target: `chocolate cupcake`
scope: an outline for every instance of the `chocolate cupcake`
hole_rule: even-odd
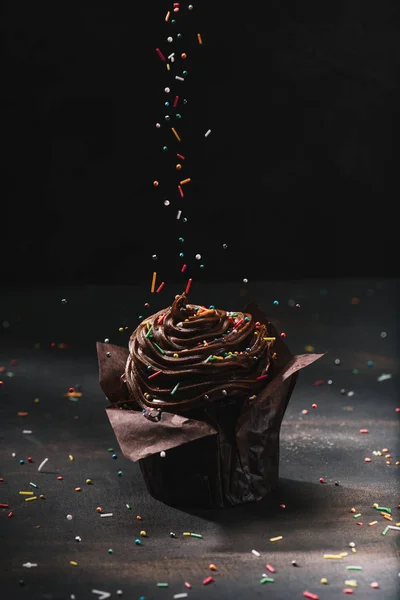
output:
[[[122,451],[126,457],[139,462],[148,490],[154,497],[172,505],[184,507],[223,507],[261,499],[277,485],[278,475],[280,426],[299,371],[322,355],[309,354],[293,357],[276,331],[253,303],[242,312],[231,312],[187,303],[186,294],[176,297],[172,305],[144,320],[132,334],[128,350],[98,342],[100,383],[111,404],[106,410]]]

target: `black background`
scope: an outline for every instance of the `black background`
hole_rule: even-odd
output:
[[[178,236],[183,235],[189,275],[203,280],[353,275],[392,275],[397,268],[391,262],[394,251],[396,186],[392,187],[395,166],[393,141],[398,130],[399,70],[398,17],[396,3],[383,0],[378,7],[372,2],[256,2],[240,5],[207,1],[198,2],[190,13],[185,2],[174,26],[164,22],[169,2],[80,2],[75,5],[46,2],[32,3],[6,2],[2,21],[6,60],[2,88],[6,97],[5,178],[7,189],[2,214],[1,248],[3,282],[52,282],[135,283],[149,280],[153,269],[152,254],[158,253],[157,271],[164,280],[181,279]],[[164,88],[167,83],[188,105],[179,104],[183,120],[165,124]],[[175,49],[174,75],[186,67],[189,73],[184,83],[172,80],[154,50],[158,46],[166,54]],[[181,203],[176,192],[175,151],[187,156],[181,176],[193,178]],[[176,209],[182,208],[189,219],[185,225],[176,223]],[[168,128],[174,124],[183,138],[179,145]],[[166,38],[181,31],[183,39],[168,45]],[[201,274],[194,254],[201,253],[205,267]],[[200,31],[204,44],[199,46],[195,35]],[[186,62],[178,58],[182,50],[188,54]],[[156,178],[161,182],[157,190],[151,184]],[[168,209],[162,203],[166,197],[172,202]],[[169,151],[163,156],[162,145],[168,143]],[[155,129],[158,120],[164,127]]]

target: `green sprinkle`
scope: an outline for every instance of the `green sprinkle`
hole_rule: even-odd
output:
[[[382,532],[382,536],[383,535],[385,536],[389,530],[389,529],[388,525]]]
[[[157,583],[157,587],[162,588],[166,588],[170,585],[167,583]]]
[[[355,566],[349,565],[351,566],[346,566],[347,571],[348,570],[352,570],[361,571],[363,570],[363,567],[359,566]]]
[[[108,553],[111,554],[113,553],[113,549],[109,548],[111,549],[108,549]]]
[[[108,452],[114,452],[114,449],[112,448],[108,448]]]
[[[154,346],[158,349],[160,353],[164,355],[165,353],[164,351],[157,343],[153,342]]]
[[[131,506],[128,504],[126,504],[126,508],[129,509],[131,509]]]
[[[118,471],[118,476],[122,476],[123,474],[123,472],[122,471]]]
[[[175,393],[179,387],[180,383],[178,382],[175,386],[170,393],[170,395],[174,395]]]
[[[264,584],[268,582],[274,582],[274,579],[269,577],[265,577],[260,580],[260,584]]]
[[[38,487],[35,483],[31,482],[30,481],[30,485],[35,488],[39,488]]]
[[[148,331],[145,335],[145,338],[149,338],[151,334],[152,330],[152,326],[151,326]]]
[[[69,400],[73,402],[78,402],[79,400],[79,398],[70,397]]]
[[[387,513],[391,514],[391,510],[390,508],[382,507],[376,507],[376,510],[381,511],[387,512]]]
[[[361,515],[361,513],[358,513],[354,515],[353,514],[353,518],[359,518]]]
[[[191,533],[190,536],[196,538],[202,539],[204,537],[200,534]]]

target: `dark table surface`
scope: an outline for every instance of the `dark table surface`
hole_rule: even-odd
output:
[[[280,484],[277,491],[261,502],[224,510],[185,511],[169,507],[148,496],[138,465],[122,457],[104,410],[108,403],[99,387],[95,342],[107,338],[123,347],[141,317],[168,305],[180,286],[166,286],[159,295],[150,295],[147,287],[98,287],[1,290],[0,299],[0,365],[6,368],[0,376],[0,439],[1,443],[0,500],[11,508],[0,509],[1,559],[1,599],[98,599],[91,589],[104,590],[117,599],[119,589],[128,600],[172,599],[175,594],[187,592],[190,599],[302,598],[306,589],[323,599],[344,597],[345,580],[357,579],[356,598],[399,598],[399,535],[394,529],[382,536],[385,526],[399,523],[399,422],[397,389],[399,368],[399,332],[397,324],[398,281],[347,280],[208,285],[193,285],[191,301],[239,311],[251,299],[255,299],[279,330],[287,333],[286,342],[292,352],[328,352],[321,360],[302,371],[284,419],[281,432]],[[274,582],[259,585],[267,563],[275,567]],[[389,522],[372,507],[374,503],[391,508],[393,521]],[[27,503],[19,491],[33,490],[39,499]],[[82,396],[74,399],[65,396],[69,388],[80,386]],[[324,560],[324,555],[344,552],[349,554],[339,560]],[[99,506],[114,516],[102,519],[95,508]],[[147,533],[140,546],[134,544],[143,528]],[[203,539],[182,536],[185,531],[200,533]],[[215,581],[206,587],[201,581],[211,574]],[[347,571],[346,565],[362,566],[362,571]],[[46,458],[50,459],[40,474],[37,466]],[[158,581],[170,584],[165,590],[157,587]],[[284,536],[278,543],[268,541],[273,536]],[[113,460],[108,448],[114,448],[118,458]],[[37,567],[24,568],[26,562],[37,563]],[[379,582],[379,590],[369,587],[372,582]],[[378,382],[383,373],[393,377]],[[218,569],[213,573],[208,568],[212,562]],[[192,590],[185,589],[184,582],[191,582]],[[353,506],[361,516],[354,519]],[[356,552],[348,545],[354,541]]]

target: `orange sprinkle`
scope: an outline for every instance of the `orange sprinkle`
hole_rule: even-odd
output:
[[[200,33],[197,34],[198,43],[201,45],[203,42],[202,43],[202,38]]]
[[[350,509],[351,514],[352,513],[355,513],[356,511],[356,510],[354,507]]]
[[[210,564],[209,567],[210,570],[216,571],[217,569],[215,565],[214,564]]]
[[[183,185],[187,183],[191,182],[191,178],[186,178],[188,179],[185,179],[181,181],[180,180],[180,185]]]
[[[97,507],[96,510],[98,513],[101,513],[103,509],[101,508],[103,507]]]
[[[137,520],[142,520],[142,517],[139,515],[137,515],[136,519],[137,517]]]
[[[19,412],[18,411],[17,416],[18,416],[25,417],[23,416],[28,416],[28,412],[21,412],[23,411]]]

